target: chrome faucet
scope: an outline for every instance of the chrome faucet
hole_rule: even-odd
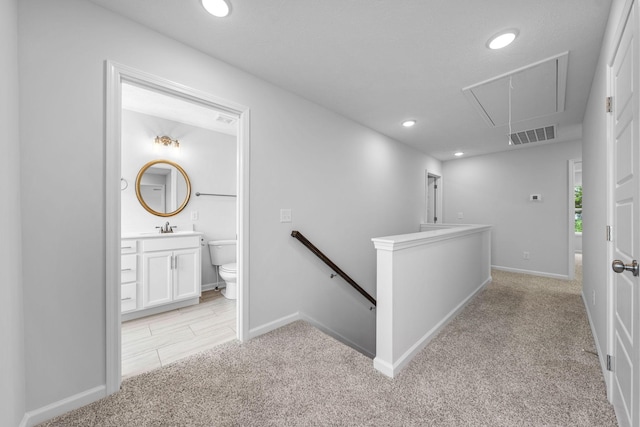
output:
[[[167,221],[164,226],[156,227],[157,228],[160,230],[160,233],[173,233],[173,229],[177,227],[175,226],[170,226],[170,223]]]

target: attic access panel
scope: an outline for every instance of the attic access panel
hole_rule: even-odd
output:
[[[511,122],[513,123],[545,116],[564,111],[565,105],[568,51],[559,55],[543,60],[463,89],[463,93],[490,127],[498,127],[507,125],[509,121],[509,87],[510,77],[512,82],[511,99]]]

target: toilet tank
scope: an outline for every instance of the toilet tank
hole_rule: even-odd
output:
[[[208,242],[210,257],[212,265],[222,265],[236,262],[236,240],[215,240]]]

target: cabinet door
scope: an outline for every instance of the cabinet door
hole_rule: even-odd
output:
[[[189,249],[174,251],[175,264],[174,267],[174,293],[173,295],[175,300],[200,296],[201,290],[200,248]]]
[[[168,303],[172,301],[172,251],[165,251],[159,252],[144,253],[142,257],[143,261],[143,308],[145,308]]]

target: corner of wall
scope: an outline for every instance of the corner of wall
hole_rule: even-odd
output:
[[[0,57],[0,94],[0,128],[3,132],[3,136],[0,140],[0,148],[3,154],[0,158],[0,185],[4,208],[0,210],[0,222],[3,226],[3,235],[0,241],[0,270],[3,274],[3,295],[0,299],[0,339],[2,346],[0,353],[0,417],[0,425],[16,426],[23,422],[26,409],[26,391],[23,301],[20,190],[20,168],[19,119],[18,109],[19,101],[18,44],[18,0],[0,1],[0,51],[4,53]]]

